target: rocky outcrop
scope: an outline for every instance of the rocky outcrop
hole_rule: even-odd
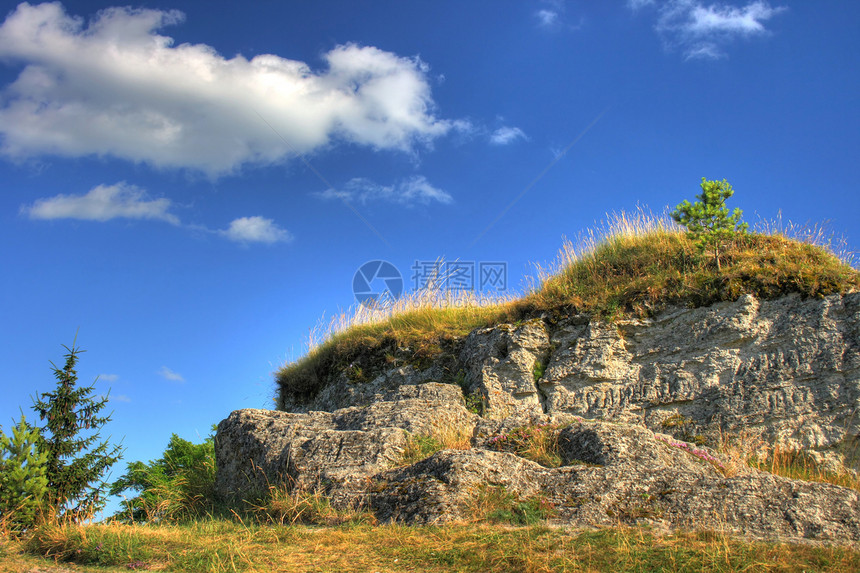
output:
[[[547,413],[573,413],[587,418],[609,419],[642,424],[654,430],[676,428],[688,437],[698,436],[715,444],[721,434],[758,433],[769,442],[779,441],[789,447],[827,451],[860,435],[860,293],[811,301],[792,296],[773,301],[760,301],[751,296],[705,308],[668,310],[651,320],[622,321],[610,324],[571,319],[560,324],[552,339],[555,351],[546,372],[537,385],[546,398]]]
[[[441,523],[472,518],[486,488],[500,488],[514,500],[540,499],[551,510],[546,516],[553,522],[582,526],[646,523],[657,528],[718,528],[760,538],[799,538],[848,543],[860,543],[860,493],[841,487],[782,478],[750,468],[728,477],[714,453],[651,431],[641,426],[544,416],[531,419],[531,425],[555,424],[562,467],[545,467],[512,452],[492,450],[492,436],[504,435],[510,428],[509,420],[483,421],[465,409],[457,387],[432,383],[408,387],[395,400],[377,402],[367,407],[298,414],[261,410],[239,410],[219,424],[216,445],[219,493],[226,498],[252,498],[274,483],[323,491],[338,506],[368,508],[381,520],[411,524]],[[409,435],[432,435],[437,428],[454,425],[473,437],[468,450],[443,449],[416,463],[404,466],[401,460]]]
[[[386,369],[369,381],[356,384],[343,372],[335,373],[331,382],[311,402],[289,405],[294,411],[331,410],[393,397],[402,386],[457,380],[473,398],[479,398],[488,417],[571,414],[590,419],[611,420],[637,424],[687,440],[716,445],[722,436],[741,433],[770,443],[781,442],[788,448],[812,450],[823,459],[838,459],[840,448],[853,449],[860,433],[860,293],[806,300],[796,295],[763,302],[748,294],[736,301],[700,308],[670,308],[647,320],[598,321],[580,314],[555,321],[543,320],[476,330],[459,343],[444,364],[433,363],[423,369],[407,364]]]
[[[793,296],[766,302],[750,296],[704,308],[670,308],[647,320],[598,321],[579,315],[478,329],[451,346],[441,359],[429,364],[396,363],[364,381],[339,371],[313,399],[294,405],[294,412],[239,410],[219,425],[216,443],[219,492],[225,497],[249,497],[279,483],[324,490],[338,505],[368,507],[379,519],[410,523],[435,523],[470,518],[485,488],[502,488],[513,499],[539,499],[552,509],[552,521],[582,526],[645,522],[660,528],[721,528],[756,537],[802,538],[860,544],[860,493],[846,488],[787,479],[748,468],[730,470],[713,449],[724,439],[743,440],[749,446],[779,444],[809,451],[824,463],[851,463],[843,453],[856,452],[860,434],[860,293],[812,300]],[[552,423],[562,466],[546,467],[498,446],[498,438],[518,427]],[[413,437],[430,434],[451,426],[472,437],[468,449],[443,449],[418,462],[404,465],[403,454]]]

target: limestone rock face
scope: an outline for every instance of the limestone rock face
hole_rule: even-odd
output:
[[[772,301],[759,301],[751,296],[705,308],[670,310],[649,321],[623,321],[616,324],[571,322],[561,325],[552,338],[556,349],[538,389],[546,396],[546,411],[638,423],[659,431],[679,427],[690,436],[697,433],[715,443],[721,433],[757,432],[768,441],[777,440],[792,448],[829,449],[860,431],[860,293],[807,301],[794,296]]]
[[[360,380],[345,371],[330,373],[327,384],[311,399],[287,405],[293,411],[238,410],[219,424],[216,442],[218,492],[226,498],[250,498],[277,484],[323,490],[336,505],[367,508],[383,521],[435,523],[472,518],[486,488],[501,488],[516,499],[539,499],[552,507],[554,522],[582,526],[647,523],[659,528],[715,528],[759,538],[810,539],[860,545],[860,494],[856,490],[783,478],[749,468],[727,472],[714,447],[731,437],[751,446],[781,443],[788,448],[805,449],[825,463],[845,462],[844,452],[853,452],[856,465],[860,430],[860,293],[812,300],[791,296],[764,302],[751,296],[701,309],[671,308],[647,320],[599,321],[582,315],[481,328],[451,345],[433,364],[396,362]],[[561,467],[548,468],[497,447],[499,436],[540,424],[554,424]],[[402,457],[410,436],[435,434],[442,428],[455,428],[472,439],[467,450],[443,449],[418,462],[405,466]],[[387,364],[375,356],[367,364]]]
[[[517,327],[505,325],[473,331],[466,339],[460,358],[467,372],[473,388],[483,396],[488,413],[495,416],[542,413],[541,397],[535,384],[534,368],[537,362],[547,358],[550,345],[547,329],[539,319]]]

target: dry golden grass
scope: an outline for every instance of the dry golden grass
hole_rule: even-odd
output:
[[[859,443],[849,444],[842,453],[843,463],[834,462],[825,466],[817,462],[811,454],[778,444],[771,444],[761,438],[757,432],[745,431],[735,435],[725,435],[721,437],[719,452],[725,475],[732,476],[744,473],[750,467],[788,478],[832,484],[860,491],[860,474],[851,467],[856,462]]]
[[[542,423],[516,427],[507,432],[495,435],[489,441],[489,447],[501,451],[508,451],[547,467],[559,467],[562,462],[558,446],[559,433],[567,424],[559,424]]]
[[[680,533],[660,535],[643,528],[613,528],[589,530],[456,524],[443,527],[365,526],[318,528],[302,526],[259,526],[227,521],[202,521],[186,525],[142,526],[116,524],[61,528],[25,545],[32,551],[49,557],[45,560],[22,554],[24,544],[4,548],[0,558],[0,571],[22,572],[54,564],[54,558],[71,558],[76,571],[111,573],[133,570],[200,572],[340,571],[344,572],[469,571],[493,572],[702,571],[824,571],[843,572],[860,570],[860,552],[846,548],[776,543],[745,542],[720,532]]]
[[[461,424],[449,423],[440,426],[425,434],[411,434],[407,435],[406,447],[397,465],[399,466],[410,465],[424,459],[441,450],[453,449],[458,450],[467,450],[471,448],[471,430]]]
[[[268,493],[260,503],[251,504],[251,514],[257,523],[272,525],[295,525],[299,524],[329,526],[347,524],[376,524],[376,519],[372,513],[357,508],[343,509],[334,507],[327,496],[319,489],[312,489],[300,486],[289,486],[285,485],[270,486]],[[234,512],[234,517],[242,521],[241,517]]]

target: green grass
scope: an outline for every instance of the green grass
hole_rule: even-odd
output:
[[[725,572],[729,571],[844,572],[860,570],[860,551],[843,547],[744,541],[721,532],[677,533],[662,535],[644,528],[611,528],[588,530],[534,526],[489,525],[484,523],[448,525],[444,527],[369,526],[365,525],[318,528],[305,526],[255,525],[226,520],[204,520],[184,525],[143,526],[118,524],[58,527],[46,531],[26,542],[9,542],[0,559],[0,570],[17,573],[54,566],[55,561],[76,563],[75,570],[85,573],[115,573],[133,570],[155,570],[198,573],[291,571],[394,572],[418,571],[437,572],[541,572],[692,571]]]
[[[507,490],[504,486],[484,484],[474,493],[470,509],[472,520],[476,522],[484,522],[500,524],[523,525],[536,525],[545,521],[555,515],[555,509],[544,496],[539,495],[523,498]]]
[[[860,289],[860,273],[825,247],[791,238],[777,231],[746,234],[727,246],[719,272],[710,253],[700,253],[684,233],[671,220],[640,213],[634,216],[618,215],[603,228],[582,238],[577,246],[565,244],[554,268],[539,271],[538,284],[521,298],[496,300],[483,305],[467,298],[442,300],[417,294],[402,300],[397,307],[377,314],[360,308],[354,316],[344,315],[333,321],[305,357],[281,367],[275,374],[278,391],[276,402],[280,409],[291,403],[307,403],[341,370],[359,368],[365,381],[392,363],[412,363],[419,366],[446,353],[456,339],[476,328],[524,320],[546,314],[557,318],[582,312],[612,320],[627,316],[647,317],[669,305],[702,306],[751,294],[766,300],[793,293],[812,298]],[[810,233],[800,238],[820,242],[820,234]]]
[[[497,434],[489,439],[489,447],[494,450],[510,452],[535,462],[545,467],[556,468],[562,466],[562,460],[559,451],[559,433],[566,426],[561,424],[554,424],[544,423],[519,426],[504,433]]]

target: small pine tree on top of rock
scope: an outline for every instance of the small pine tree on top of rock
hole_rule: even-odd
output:
[[[111,417],[98,415],[108,402],[108,397],[93,398],[94,385],[78,388],[75,368],[80,350],[73,344],[72,348],[65,347],[67,351],[65,365],[61,370],[51,363],[58,383],[54,392],[42,393],[40,399],[34,399],[33,408],[45,423],[42,429],[38,449],[46,455],[46,475],[48,486],[46,501],[57,514],[65,514],[76,520],[87,517],[102,508],[105,503],[101,496],[107,486],[101,480],[113,464],[121,459],[122,449],[119,445],[111,446],[108,440],[100,441],[100,428],[110,421]],[[85,436],[84,431],[94,432]]]
[[[725,179],[721,181],[708,181],[703,176],[701,186],[703,192],[695,197],[699,200],[692,204],[686,199],[670,214],[674,220],[688,229],[688,234],[700,249],[712,251],[718,270],[721,270],[720,256],[725,250],[726,243],[737,235],[747,232],[748,224],[740,222],[742,211],[736,207],[730,215],[724,202],[733,195],[734,191],[731,186]]]

